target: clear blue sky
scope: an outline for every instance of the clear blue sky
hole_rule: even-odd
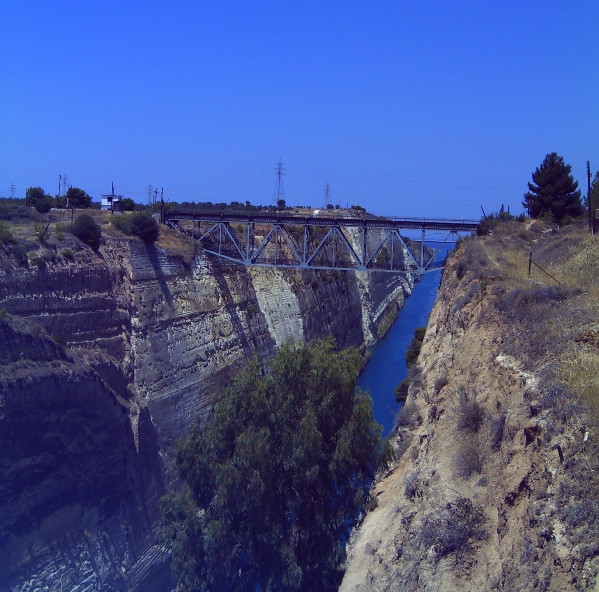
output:
[[[305,1],[299,2],[209,1],[4,1],[0,9],[0,196],[9,196],[11,183],[20,197],[28,186],[40,186],[53,195],[58,191],[58,175],[65,172],[71,185],[85,189],[96,200],[114,184],[116,192],[147,203],[149,185],[163,187],[167,200],[272,202],[277,160],[285,164],[284,190],[287,203],[323,206],[325,182],[330,184],[332,203],[360,204],[377,214],[479,218],[481,205],[489,212],[506,203],[517,214],[532,172],[552,150],[562,155],[586,194],[586,160],[594,172],[599,169],[599,8],[598,0],[414,1]]]

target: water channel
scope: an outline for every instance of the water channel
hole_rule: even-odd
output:
[[[403,308],[399,311],[397,319],[382,340],[372,347],[370,360],[360,375],[358,385],[361,389],[369,391],[374,403],[373,407],[375,419],[383,426],[383,436],[387,436],[393,428],[395,416],[400,407],[395,398],[394,389],[405,377],[407,373],[405,355],[417,327],[426,326],[428,317],[435,301],[441,277],[441,270],[424,274],[419,282],[415,284],[412,294],[406,298]]]

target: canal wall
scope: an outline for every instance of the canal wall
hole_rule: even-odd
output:
[[[119,235],[99,213],[105,241],[96,254],[73,236],[49,229],[43,243],[36,239],[32,228],[20,227],[16,242],[3,246],[0,255],[0,441],[9,443],[0,450],[3,479],[0,490],[4,502],[0,515],[0,589],[20,592],[49,589],[77,592],[87,590],[160,592],[168,580],[168,556],[159,543],[159,499],[174,477],[170,471],[175,441],[207,410],[234,373],[252,356],[267,357],[286,339],[305,341],[332,334],[340,346],[359,345],[374,341],[384,320],[400,306],[412,285],[389,274],[354,274],[309,271],[249,270],[212,261],[203,256],[192,240],[163,227],[158,245],[146,245],[138,239]]]

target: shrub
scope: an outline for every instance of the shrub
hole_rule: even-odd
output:
[[[24,200],[0,200],[0,220],[30,220],[37,221],[40,217],[37,211],[15,202],[20,202],[24,203]]]
[[[426,327],[417,327],[405,357],[407,367],[410,368],[416,361],[419,355],[422,344],[426,330]]]
[[[489,423],[489,428],[491,443],[491,450],[496,451],[500,449],[505,429],[506,418],[506,414],[504,413],[491,419]]]
[[[74,259],[74,253],[71,249],[67,248],[62,251],[62,255],[64,258],[65,259],[71,261]]]
[[[0,244],[8,244],[15,241],[8,225],[4,222],[0,222]]]
[[[147,214],[135,214],[131,215],[115,216],[112,221],[113,226],[125,234],[137,236],[147,243],[154,242],[158,239],[159,233],[159,229],[158,224],[154,218]]]
[[[50,211],[54,204],[54,200],[49,196],[45,196],[35,202],[34,207],[39,213],[46,213]]]
[[[57,239],[57,240],[62,241],[64,238],[64,234],[67,230],[67,226],[65,223],[61,222],[57,222],[55,225],[55,235]]]
[[[27,251],[23,245],[15,245],[12,250],[12,252],[18,265],[24,267],[28,267],[28,258]]]
[[[410,378],[406,377],[398,384],[394,391],[395,397],[397,402],[405,402],[407,397],[410,384]]]
[[[481,283],[475,280],[468,288],[467,292],[456,298],[452,307],[451,312],[451,316],[455,316],[456,314],[470,303],[475,295],[481,291]]]
[[[31,260],[33,264],[37,266],[38,270],[42,270],[46,268],[47,260],[45,257],[41,256],[33,256]]]
[[[495,305],[500,311],[505,312],[515,310],[522,311],[525,307],[540,303],[544,304],[561,302],[566,300],[581,293],[581,289],[571,289],[558,286],[545,286],[547,287],[529,288],[515,288],[506,293]]]
[[[468,479],[471,475],[481,473],[483,466],[483,456],[477,439],[472,439],[462,444],[455,455],[454,460],[455,469],[458,476],[464,479]]]
[[[72,226],[72,233],[83,242],[89,246],[96,252],[99,247],[101,242],[102,234],[100,226],[95,221],[93,217],[84,213],[83,215],[78,216]]]
[[[246,311],[249,316],[254,316],[260,313],[260,309],[258,305],[253,303],[247,304]]]
[[[138,214],[131,217],[131,233],[135,236],[137,236],[147,243],[154,242],[158,239],[159,233],[159,228],[155,218],[147,214]]]
[[[511,221],[516,219],[514,216],[504,211],[502,211],[497,214],[493,213],[488,216],[483,217],[479,223],[476,232],[478,236],[483,236],[491,233],[497,226],[501,222],[506,222]]]
[[[443,374],[443,375],[437,377],[434,383],[434,389],[436,393],[439,393],[442,389],[444,387],[449,383],[447,375]]]
[[[489,215],[491,216],[485,217],[481,220],[478,225],[476,231],[477,236],[483,236],[491,233],[491,232],[497,225],[500,221],[493,215]]]
[[[130,198],[123,198],[120,202],[120,206],[123,212],[124,211],[133,211],[135,208],[135,201]]]
[[[413,403],[404,404],[399,411],[396,416],[395,423],[397,427],[413,427],[417,424],[419,420],[418,409],[416,405],[412,402]]]
[[[465,390],[461,389],[459,393],[459,404],[457,412],[458,416],[458,428],[463,431],[474,433],[478,432],[484,420],[484,409],[479,403],[473,400],[470,400]]]
[[[418,493],[420,489],[420,481],[419,477],[421,472],[418,469],[417,471],[406,477],[404,481],[404,494],[407,499],[414,499]]]
[[[131,234],[131,215],[116,215],[111,218],[111,222],[112,226],[124,234],[129,235]]]
[[[488,533],[485,528],[488,517],[480,506],[475,506],[469,498],[461,497],[454,502],[448,503],[444,509],[430,514],[425,518],[420,535],[420,539],[423,545],[428,548],[433,547],[438,558],[454,553],[467,552],[472,550],[472,541],[488,539]]]
[[[44,242],[44,240],[48,226],[48,225],[42,222],[38,222],[34,224],[33,231],[36,237],[40,242]]]

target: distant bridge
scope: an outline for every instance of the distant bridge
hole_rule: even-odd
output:
[[[472,220],[362,217],[358,218],[331,216],[327,210],[318,215],[306,216],[263,212],[257,214],[176,212],[162,211],[162,222],[198,240],[206,253],[246,266],[271,266],[283,268],[405,273],[409,272],[419,274],[440,268],[434,261],[444,244],[455,242],[461,233],[473,233],[479,222]],[[400,231],[418,231],[419,237],[413,240],[402,235]],[[444,233],[444,240],[431,239],[431,233]],[[437,249],[429,247],[431,243],[440,245]]]

